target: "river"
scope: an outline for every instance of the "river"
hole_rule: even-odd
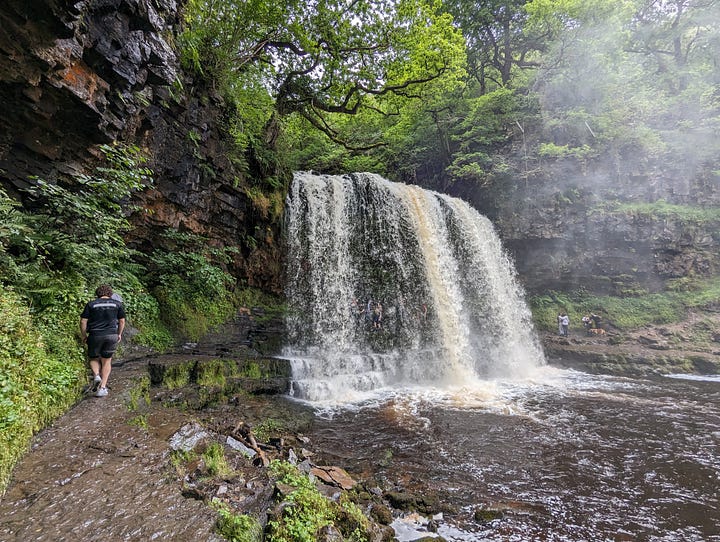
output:
[[[321,449],[333,451],[329,459],[368,479],[399,482],[404,491],[436,494],[457,512],[443,516],[438,533],[451,541],[707,541],[720,540],[720,380],[716,377],[659,377],[651,379],[632,379],[593,375],[544,367],[532,378],[518,381],[495,381],[451,392],[429,389],[378,390],[353,403],[315,403],[317,418],[311,438]],[[411,540],[428,534],[420,523],[409,521],[394,523],[399,540]],[[478,508],[500,511],[499,518],[481,524],[472,518]]]

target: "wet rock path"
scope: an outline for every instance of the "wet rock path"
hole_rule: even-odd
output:
[[[242,312],[221,328],[207,335],[197,344],[186,344],[177,352],[166,355],[145,357],[141,347],[127,345],[127,359],[118,358],[109,381],[110,393],[106,398],[87,397],[35,437],[31,449],[15,468],[10,486],[0,500],[0,542],[67,541],[121,541],[125,542],[172,541],[219,542],[224,540],[214,533],[216,514],[203,501],[183,497],[176,475],[168,468],[169,438],[187,422],[190,414],[152,402],[146,412],[147,428],[132,424],[138,413],[127,408],[139,379],[147,377],[149,364],[175,363],[187,358],[232,356],[242,358],[273,350],[283,333],[282,322],[277,318],[259,325],[254,317],[263,314],[254,309]]]
[[[148,416],[154,417],[147,430],[129,423],[136,414],[127,407],[131,391],[140,377],[147,374],[147,359],[126,362],[114,368],[110,382],[110,396],[103,398],[87,397],[35,438],[31,449],[16,467],[11,484],[0,502],[0,541],[114,541],[185,540],[208,541],[222,540],[213,532],[215,514],[200,501],[183,497],[177,483],[167,471],[168,437],[182,425],[183,420],[164,409],[151,409]]]

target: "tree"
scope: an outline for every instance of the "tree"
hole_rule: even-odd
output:
[[[720,53],[720,43],[718,39],[720,28],[720,0],[651,0],[641,4],[634,19],[631,38],[628,48],[630,52],[638,53],[651,60],[659,74],[665,74],[664,81],[671,93],[678,94],[687,88],[691,81],[692,76],[689,72],[697,62],[708,62],[717,69],[717,60]]]
[[[545,56],[536,87],[541,95],[545,127],[544,139],[550,143],[541,148],[562,148],[565,155],[602,160],[614,165],[615,173],[661,171],[677,183],[687,183],[704,169],[716,169],[720,140],[717,136],[720,88],[718,61],[720,57],[720,0],[534,0],[528,7],[531,15],[529,25],[548,29],[556,37],[554,46]]]
[[[333,114],[356,115],[366,109],[389,115],[393,102],[377,100],[386,96],[418,99],[423,85],[463,69],[465,60],[462,36],[453,26],[451,16],[441,12],[439,2],[431,0],[320,0],[307,3],[294,1],[278,3],[265,0],[190,0],[186,12],[187,23],[183,38],[187,50],[186,59],[197,68],[217,79],[233,79],[240,85],[261,84],[274,97],[274,114],[266,126],[266,141],[272,145],[278,134],[279,119],[296,112],[333,140],[350,146],[350,142],[342,140],[332,121]],[[359,147],[368,148],[382,143],[378,138],[359,142]]]
[[[537,54],[545,50],[549,31],[537,28],[539,32],[532,31],[527,25],[529,15],[526,9],[527,0],[487,0],[480,2],[476,0],[449,0],[444,4],[461,28],[467,42],[469,73],[477,80],[482,94],[492,90],[488,83],[493,83],[495,88],[512,85],[513,68],[537,68],[539,64]]]

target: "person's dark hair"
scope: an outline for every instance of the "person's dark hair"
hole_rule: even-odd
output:
[[[105,296],[109,297],[112,295],[113,291],[111,287],[107,284],[102,284],[96,289],[95,293],[96,297],[105,297]]]

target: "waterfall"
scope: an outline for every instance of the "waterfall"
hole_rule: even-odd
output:
[[[347,398],[356,392],[403,386],[460,387],[481,379],[521,377],[545,361],[512,266],[491,223],[462,200],[409,185],[393,183],[373,174],[323,175],[301,172],[296,173],[286,204],[288,328],[288,345],[284,354],[292,361],[294,395],[312,401]]]

